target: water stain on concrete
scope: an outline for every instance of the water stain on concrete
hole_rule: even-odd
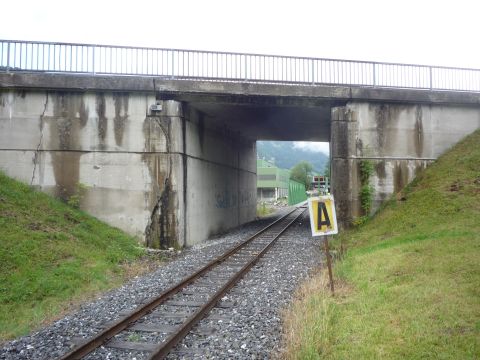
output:
[[[428,163],[427,161],[423,161],[419,160],[420,161],[416,161],[415,168],[415,178],[418,175],[427,167]]]
[[[176,191],[173,190],[172,183],[172,164],[170,140],[171,136],[171,123],[169,118],[157,117],[146,117],[144,124],[145,147],[146,153],[142,155],[142,161],[146,163],[151,177],[152,183],[148,201],[151,209],[151,215],[145,231],[146,244],[150,247],[165,249],[178,246],[178,237],[176,231],[177,222],[176,215],[176,211],[178,199]],[[159,145],[167,153],[154,153]]]
[[[89,113],[89,109],[86,107],[85,102],[83,97],[82,95],[79,110],[79,112],[80,124],[83,129],[86,125],[88,121]]]
[[[378,178],[381,179],[386,179],[387,175],[386,174],[386,164],[384,160],[377,162],[375,166],[375,170]]]
[[[409,172],[408,163],[405,161],[396,161],[394,167],[393,175],[394,177],[394,193],[398,193],[400,191],[408,184]]]
[[[398,128],[398,124],[401,118],[401,112],[408,111],[408,107],[400,104],[373,104],[369,106],[374,108],[375,114],[374,118],[375,118],[377,137],[377,142],[378,146],[377,149],[379,157],[394,153],[396,151],[395,147],[399,137]]]
[[[76,192],[79,182],[81,153],[74,151],[80,149],[79,139],[82,126],[82,120],[76,116],[81,112],[80,98],[64,93],[54,93],[50,95],[53,102],[53,116],[48,117],[44,115],[42,118],[45,125],[49,126],[50,136],[50,143],[48,148],[55,150],[50,152],[56,185],[55,190],[56,196],[66,200]]]
[[[357,155],[363,156],[363,143],[362,139],[358,138],[356,140],[356,151]]]
[[[115,110],[114,125],[114,132],[116,144],[118,146],[122,146],[124,133],[125,129],[125,124],[128,118],[129,102],[129,98],[128,94],[113,94]]]
[[[170,144],[170,119],[166,119],[161,117],[156,117],[151,116],[146,118],[143,125],[143,133],[145,141],[145,152],[164,152],[162,153],[170,152],[171,145]]]
[[[423,115],[422,106],[418,105],[416,107],[415,121],[414,138],[414,143],[415,151],[417,156],[420,157],[423,155],[424,141],[423,121],[422,123]]]
[[[176,218],[175,214],[177,194],[172,188],[171,177],[171,170],[168,175],[160,171],[156,180],[159,190],[152,192],[156,198],[147,227],[145,231],[146,242],[148,247],[166,249],[178,246],[178,241],[176,233]],[[147,161],[149,164],[157,162],[151,156]],[[159,182],[164,178],[163,184]],[[170,160],[170,168],[171,166],[171,158]]]
[[[105,150],[106,147],[105,140],[107,132],[108,123],[108,119],[106,116],[106,104],[105,95],[103,93],[96,95],[96,111],[98,115],[97,134],[99,142],[99,150]]]
[[[390,110],[390,106],[386,104],[380,105],[375,105],[375,119],[377,136],[378,150],[380,155],[384,155],[384,149],[386,142],[387,131],[388,127],[388,123],[391,115]]]
[[[82,154],[77,152],[51,152],[50,154],[53,167],[56,186],[55,187],[55,196],[67,201],[71,196],[75,194],[79,185],[80,171],[80,159]]]
[[[79,142],[82,125],[82,120],[76,116],[80,111],[80,106],[76,106],[75,102],[80,99],[72,99],[71,94],[55,93],[51,95],[53,103],[53,117],[42,117],[50,125],[51,141],[50,148],[54,149],[69,150],[78,150],[80,147]]]

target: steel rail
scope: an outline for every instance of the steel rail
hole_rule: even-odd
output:
[[[157,360],[164,359],[169,353],[191,330],[216,304],[249,270],[253,266],[257,263],[259,259],[263,256],[285,231],[306,211],[305,209],[293,219],[250,261],[245,265],[221,288],[208,300],[209,301],[187,319],[185,323],[173,334],[154,350],[149,358],[151,360]],[[301,207],[297,207],[294,211],[301,209]],[[292,212],[287,215],[288,217]]]
[[[182,280],[177,284],[166,290],[147,303],[138,307],[134,311],[120,319],[110,326],[91,338],[87,340],[59,358],[59,360],[67,360],[80,359],[106,342],[119,333],[127,328],[133,323],[146,315],[154,309],[169,299],[173,295],[177,293],[206,272],[222,262],[248,244],[257,237],[294,212],[299,208],[297,207],[282,217],[273,222],[244,241],[229,250],[219,257],[211,261],[191,275]]]

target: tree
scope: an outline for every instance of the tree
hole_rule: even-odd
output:
[[[307,161],[301,161],[293,167],[292,168],[290,172],[290,178],[305,185],[305,187],[308,191],[311,187],[313,167],[312,164]]]

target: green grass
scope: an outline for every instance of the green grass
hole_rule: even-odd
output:
[[[317,275],[307,284],[286,316],[288,350],[284,353],[287,358],[300,359],[480,359],[480,130],[459,144],[422,173],[403,193],[404,200],[390,200],[375,217],[359,228],[342,233],[334,240],[336,247],[341,241],[347,249],[344,259],[336,263],[334,269],[338,290],[335,297],[330,296],[325,287],[324,275]]]
[[[125,269],[121,264],[137,258],[145,252],[138,246],[138,242],[118,229],[110,227],[90,216],[42,193],[34,191],[28,186],[13,180],[0,173],[0,340],[4,340],[25,334],[42,324],[51,320],[66,310],[74,303],[90,297],[99,291],[118,286],[124,278]]]

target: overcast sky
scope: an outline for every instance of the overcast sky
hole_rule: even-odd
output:
[[[480,22],[480,1],[441,1],[404,0],[400,1],[348,0],[311,1],[307,0],[283,1],[244,0],[240,1],[214,0],[155,0],[116,1],[86,0],[79,1],[55,0],[3,1],[1,6],[0,39],[6,39],[72,42],[241,52],[394,62],[480,68],[479,26]]]

